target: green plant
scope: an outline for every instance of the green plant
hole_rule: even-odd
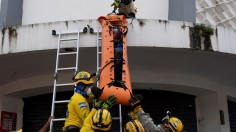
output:
[[[197,33],[204,38],[204,50],[211,51],[212,51],[212,47],[211,40],[210,36],[214,34],[214,29],[212,27],[204,25],[205,24],[196,24],[198,25],[194,25],[194,27],[193,27],[195,31],[195,32],[199,32]],[[201,47],[197,42],[199,41],[197,41],[193,44],[197,43],[197,46]],[[201,38],[198,39],[201,40]]]
[[[198,24],[194,26],[194,28],[201,31],[201,36],[206,37],[208,37],[214,34],[214,29],[212,27],[204,25],[205,24],[199,24],[201,25]]]

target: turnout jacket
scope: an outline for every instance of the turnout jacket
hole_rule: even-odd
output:
[[[68,107],[66,115],[65,123],[63,128],[67,127],[68,126],[76,126],[80,128],[81,128],[83,124],[85,119],[88,115],[90,111],[90,108],[88,103],[85,97],[84,98],[81,94],[74,92],[74,94],[71,98],[67,106]]]
[[[162,128],[161,129],[160,125],[155,125],[152,119],[149,114],[144,112],[143,110],[139,110],[136,114],[137,117],[140,123],[143,125],[145,132],[164,132]]]

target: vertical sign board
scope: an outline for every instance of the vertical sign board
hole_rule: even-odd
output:
[[[8,112],[4,111],[2,111],[1,114],[1,124],[3,132],[15,131],[16,129],[16,123],[17,117],[17,113]]]

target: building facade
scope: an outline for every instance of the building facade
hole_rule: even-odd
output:
[[[151,0],[148,2],[144,0],[136,0],[135,3],[138,9],[135,20],[128,19],[129,25],[128,24],[129,31],[127,35],[128,45],[128,54],[131,77],[133,92],[143,94],[143,107],[146,112],[150,113],[156,124],[160,123],[161,118],[165,116],[165,112],[169,110],[175,115],[179,117],[183,120],[186,131],[197,132],[226,132],[235,131],[236,89],[235,74],[236,76],[236,47],[235,14],[236,1],[196,0],[180,1],[168,0]],[[0,26],[1,30],[0,37],[0,72],[2,76],[0,80],[0,98],[1,124],[11,124],[11,129],[17,129],[22,128],[26,131],[37,131],[43,124],[50,114],[53,85],[53,76],[55,68],[57,41],[58,37],[51,34],[52,30],[61,31],[81,30],[85,27],[89,27],[99,31],[100,26],[96,19],[100,16],[105,16],[113,10],[111,6],[112,1],[102,0],[96,1],[70,0],[70,2],[63,0],[51,0],[47,1],[37,0],[12,1],[8,0],[0,0]],[[80,34],[79,70],[86,70],[90,72],[96,72],[97,54],[97,34],[88,32]],[[73,88],[68,87],[59,90],[58,98],[69,98],[73,92]],[[210,35],[209,39],[202,35],[203,29],[196,28],[196,23],[211,24],[203,27],[211,30],[214,33]],[[55,116],[64,117],[67,104],[59,106]],[[72,73],[63,73],[63,81],[71,81]],[[74,62],[73,57],[65,61],[66,64]],[[56,131],[60,131],[62,124],[58,122]],[[7,121],[4,112],[12,116]],[[113,122],[114,126],[113,130],[117,131],[117,125]],[[74,48],[69,42],[69,47]],[[116,108],[113,115],[117,114]],[[222,7],[223,11],[217,11]],[[218,20],[212,18],[219,18],[225,16]],[[214,15],[210,14],[213,10]]]

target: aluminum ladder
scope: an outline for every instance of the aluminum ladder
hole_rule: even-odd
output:
[[[63,103],[67,103],[70,101],[68,100],[56,100],[56,95],[58,87],[67,86],[72,86],[74,85],[73,82],[69,83],[60,83],[59,84],[58,79],[59,74],[57,73],[61,71],[74,70],[74,74],[76,74],[78,69],[79,55],[79,51],[80,41],[79,43],[80,37],[80,33],[85,33],[85,30],[65,31],[58,31],[52,30],[52,35],[57,35],[58,37],[56,59],[56,63],[54,77],[54,81],[53,94],[51,110],[51,116],[54,117],[55,109],[55,105],[58,104]],[[75,65],[70,67],[59,67],[59,63],[61,58],[61,56],[69,57],[69,55],[74,55],[76,60],[75,61]],[[76,51],[72,50],[70,50],[66,52],[62,52],[62,49],[65,48],[67,43],[72,43],[73,47],[74,45],[76,49]],[[50,123],[50,132],[53,132],[53,122],[59,121],[63,121],[66,119],[64,118],[53,118]],[[74,37],[75,35],[77,37]],[[77,42],[76,43],[76,44],[73,43]],[[73,37],[71,37],[72,35]]]
[[[97,43],[96,41],[97,45],[97,71],[99,71],[101,69],[100,64],[100,60],[102,52],[101,51],[101,39],[102,41],[101,33],[102,33],[100,28],[96,29],[98,30],[94,30],[94,33],[98,34],[97,35]],[[121,106],[123,105],[119,104],[119,117],[112,117],[113,120],[119,120],[120,130],[120,132],[122,132],[122,108]],[[99,81],[97,81],[97,88],[99,85]]]

